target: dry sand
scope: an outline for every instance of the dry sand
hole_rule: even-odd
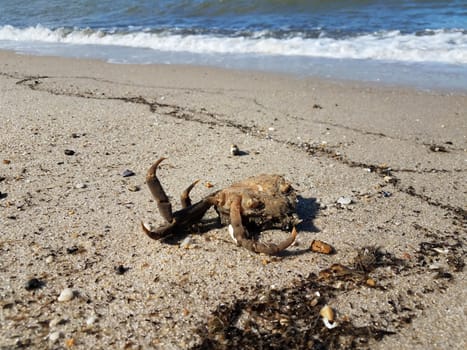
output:
[[[316,314],[307,316],[316,320],[316,344],[326,344],[326,332],[344,347],[380,349],[465,349],[467,288],[464,265],[466,233],[467,97],[459,93],[426,92],[407,89],[198,67],[113,65],[95,61],[23,56],[0,51],[0,253],[0,348],[136,349],[140,348],[185,349],[204,343],[206,347],[229,336],[256,340],[257,347],[272,345],[270,328],[286,331],[298,326],[297,342],[307,328],[284,309],[270,320],[255,321],[252,309],[260,303],[262,293],[284,295],[316,280],[321,294],[317,307],[328,304],[336,311],[339,326],[327,331]],[[234,245],[225,228],[215,227],[202,234],[192,232],[187,249],[178,246],[186,237],[168,242],[152,241],[140,232],[140,219],[157,225],[163,222],[144,182],[146,169],[160,156],[169,157],[158,173],[176,208],[180,191],[195,179],[214,184],[213,189],[199,184],[192,195],[195,200],[234,181],[260,173],[279,173],[291,181],[301,196],[297,208],[302,220],[298,242],[279,257],[260,256]],[[376,286],[347,277],[317,278],[318,273],[336,263],[353,266],[357,253],[367,246],[381,246],[380,260],[369,274]],[[336,255],[323,255],[309,251],[309,244],[318,238],[334,246]],[[288,233],[268,230],[259,239],[277,241]],[[232,305],[240,305],[240,320],[227,318]],[[68,301],[56,300],[65,288],[71,289],[74,297]],[[235,157],[228,152],[233,142],[247,154]],[[341,207],[335,203],[342,196],[352,198],[352,204]],[[360,329],[371,333],[352,338],[351,333]],[[298,303],[311,303],[309,296],[298,296]],[[391,332],[380,339],[369,331]],[[135,176],[121,176],[128,168]]]

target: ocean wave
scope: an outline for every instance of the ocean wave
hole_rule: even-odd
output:
[[[467,64],[467,33],[463,30],[431,30],[408,34],[395,30],[340,37],[328,35],[322,30],[319,35],[296,32],[277,35],[269,31],[245,32],[227,35],[223,33],[190,33],[174,30],[163,30],[155,31],[131,28],[124,30],[102,30],[71,28],[63,28],[51,29],[40,25],[24,28],[20,28],[7,25],[0,27],[0,44],[8,42],[11,48],[11,42],[21,43],[23,48],[28,44],[40,43],[115,46],[149,49],[166,52],[185,52],[201,54],[242,54],[315,57],[346,59],[362,59],[413,62],[429,62],[455,64]]]

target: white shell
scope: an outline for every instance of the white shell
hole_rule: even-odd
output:
[[[328,329],[332,329],[338,326],[338,323],[336,322],[332,322],[332,323],[326,318],[324,318],[322,319],[324,324]]]
[[[190,246],[191,242],[191,238],[192,237],[188,236],[181,242],[179,247],[184,249],[188,249]]]
[[[435,247],[437,248],[433,248],[434,251],[440,254],[447,254],[449,253],[449,249],[447,248],[441,248]]]
[[[351,197],[342,197],[344,196],[337,198],[337,203],[341,205],[348,205],[352,203],[353,202]]]
[[[334,322],[334,312],[332,308],[327,305],[325,305],[320,311],[320,315],[322,318],[324,324],[328,329],[332,329],[336,327],[337,327],[338,323],[336,322]]]
[[[89,326],[93,325],[96,321],[97,320],[97,316],[93,315],[91,315],[86,321],[86,325]]]
[[[58,340],[63,336],[62,332],[58,331],[54,331],[56,332],[53,332],[48,335],[48,339],[52,342],[54,343],[55,342]]]
[[[74,296],[74,293],[72,289],[70,288],[65,288],[60,294],[58,298],[59,303],[60,302],[64,302],[72,300]]]

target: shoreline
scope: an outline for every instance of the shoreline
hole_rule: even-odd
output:
[[[113,48],[107,48],[112,54],[104,54],[98,45],[87,45],[84,54],[80,46],[72,45],[68,47],[51,49],[38,52],[0,49],[2,51],[23,55],[77,59],[91,59],[113,64],[134,65],[150,65],[191,66],[201,68],[208,68],[247,71],[268,74],[283,74],[300,79],[313,79],[342,81],[351,83],[374,84],[383,87],[406,88],[424,91],[467,94],[467,69],[461,69],[462,65],[424,62],[401,62],[378,60],[328,58],[292,56],[260,56],[244,54],[233,55],[219,54],[214,55],[180,52],[154,52],[135,61],[127,61],[127,57],[132,55],[134,48],[117,47]]]
[[[245,318],[253,320],[262,335],[255,343],[270,340],[271,328],[284,326],[293,319],[283,311],[280,319],[253,318],[259,295],[282,295],[285,301],[293,290],[299,303],[310,303],[306,293],[322,293],[316,307],[299,316],[318,319],[319,307],[329,304],[335,311],[339,325],[332,335],[345,345],[346,339],[364,337],[371,349],[465,348],[465,305],[467,287],[463,264],[466,250],[465,215],[467,129],[466,121],[467,101],[464,93],[428,92],[408,88],[310,78],[295,78],[287,75],[192,66],[164,65],[115,65],[96,60],[20,55],[0,50],[0,83],[2,134],[0,141],[0,205],[4,214],[0,219],[2,264],[0,349],[15,346],[93,348],[191,349],[225,339],[227,327],[235,327],[247,342],[253,335]],[[202,179],[192,193],[193,201],[243,178],[261,173],[282,173],[299,193],[298,214],[302,220],[297,243],[278,257],[256,255],[234,245],[224,227],[216,227],[166,242],[150,240],[141,233],[140,221],[160,225],[163,221],[145,184],[146,169],[161,156],[169,157],[158,173],[175,209],[179,208],[178,195],[193,179]],[[381,248],[370,271],[318,279],[334,263],[357,269],[356,257],[369,246]],[[332,245],[337,254],[325,255],[309,251],[312,240],[322,240]],[[279,242],[288,234],[274,229],[258,235],[260,240]],[[319,321],[315,333],[323,343],[329,334]],[[230,144],[237,144],[244,155],[237,157],[230,155]],[[58,301],[59,294],[70,287],[72,299]],[[300,319],[292,325],[303,335],[305,330]],[[242,318],[236,320],[230,307],[236,305]],[[373,287],[355,275],[373,279],[377,287]],[[136,175],[123,178],[122,174],[127,168]],[[350,204],[337,204],[341,197],[351,199]],[[299,335],[285,341],[299,341]]]

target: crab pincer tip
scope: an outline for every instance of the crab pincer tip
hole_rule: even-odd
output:
[[[295,225],[292,230],[291,235],[294,239],[295,240],[297,236],[297,231]]]
[[[150,235],[151,231],[144,222],[141,221],[141,227],[144,233],[147,233],[145,234]]]

